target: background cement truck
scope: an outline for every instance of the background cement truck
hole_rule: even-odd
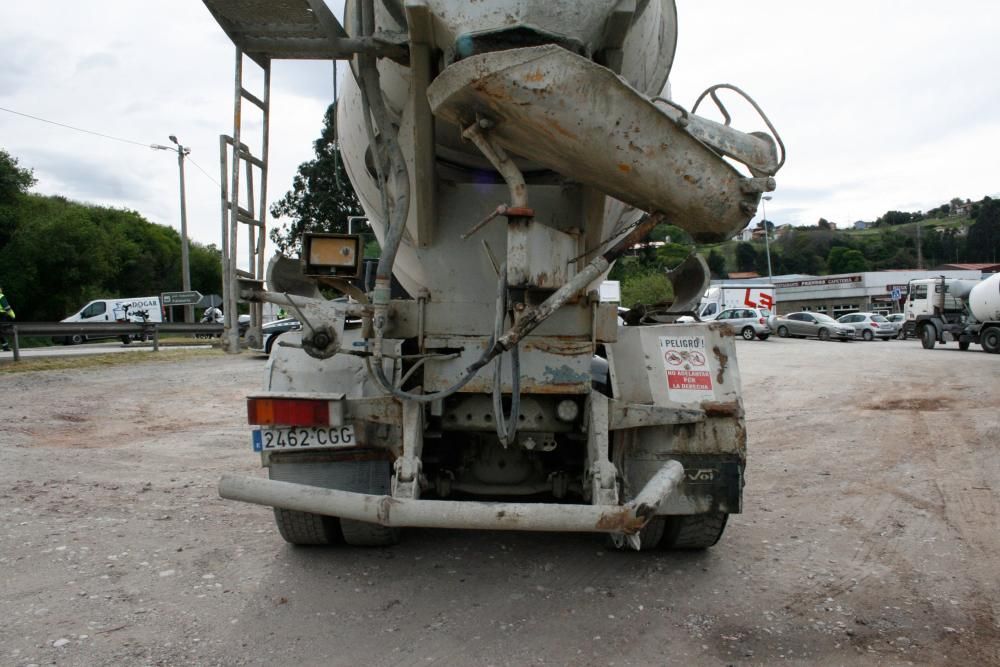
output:
[[[345,234],[307,234],[299,261],[273,258],[264,282],[230,271],[231,287],[246,301],[277,303],[297,316],[304,328],[281,336],[267,366],[263,391],[248,397],[248,417],[268,478],[225,475],[219,484],[222,497],[273,507],[280,535],[294,544],[388,545],[407,527],[593,532],[606,534],[617,547],[706,548],[720,539],[729,514],[740,512],[747,447],[734,340],[725,327],[712,323],[618,327],[615,305],[601,303],[597,288],[616,258],[664,221],[684,228],[698,241],[725,241],[748,223],[784,160],[780,139],[755,103],[733,85],[712,86],[701,96],[719,105],[726,123],[713,122],[663,96],[678,34],[673,0],[525,0],[364,0],[347,2],[342,25],[321,0],[287,0],[281,3],[203,0],[239,50],[260,64],[281,57],[349,59],[351,69],[337,101],[337,131],[345,166],[382,249],[373,289],[364,293],[345,284],[358,271],[359,239]],[[709,284],[705,263],[694,255],[674,273],[677,312],[690,311]],[[731,127],[720,95],[745,98],[761,117],[760,131],[745,133]],[[317,286],[344,288],[351,301],[325,300]],[[389,283],[394,276],[408,295],[396,299]]]
[[[941,278],[914,280],[909,283],[909,298],[906,306],[907,326],[912,326],[925,349],[933,349],[937,343],[956,342],[961,350],[967,350],[972,343],[979,344],[987,352],[1000,354],[1000,274],[995,274],[980,282],[969,280]]]

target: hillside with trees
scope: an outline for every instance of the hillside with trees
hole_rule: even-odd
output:
[[[32,171],[19,165],[17,159],[0,148],[0,282],[20,321],[57,321],[71,314],[91,299],[153,295],[181,288],[180,234],[171,227],[150,222],[137,212],[74,202],[61,197],[32,194],[27,191],[36,182]],[[191,242],[189,250],[192,288],[205,294],[221,292],[221,257],[217,247]]]
[[[927,268],[952,263],[992,263],[1000,261],[1000,201],[985,196],[980,202],[955,199],[927,212],[888,211],[863,229],[835,229],[833,224],[822,218],[813,226],[776,228],[771,221],[764,222],[771,230],[770,250],[772,275],[795,274],[823,275],[884,270]],[[661,273],[693,250],[704,256],[715,278],[726,278],[733,272],[755,272],[762,276],[768,275],[767,256],[764,241],[730,241],[709,246],[695,246],[687,235],[667,233],[671,243],[658,249],[642,249],[618,262],[610,277],[622,281],[623,304],[644,303],[670,298],[669,285]]]

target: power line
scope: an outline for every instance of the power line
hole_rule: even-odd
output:
[[[151,144],[139,142],[110,135],[65,124],[6,108],[0,106],[0,111],[3,111],[42,122],[81,132],[120,142],[151,148]]]
[[[221,187],[220,183],[214,178],[204,169],[187,154],[186,159],[193,164],[199,170],[211,181],[217,186]]]
[[[0,106],[0,111],[4,111],[16,115],[80,132],[124,143],[155,149],[157,146],[153,144],[145,143],[106,134],[99,132],[77,127],[6,108]],[[187,159],[211,181],[217,186],[221,187],[218,181],[192,159],[187,155]]]

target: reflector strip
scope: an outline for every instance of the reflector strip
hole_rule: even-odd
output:
[[[247,403],[248,423],[256,425],[309,426],[325,426],[330,424],[329,410],[329,402],[325,400],[248,398]]]

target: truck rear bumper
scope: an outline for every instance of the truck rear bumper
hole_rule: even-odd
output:
[[[273,507],[362,521],[390,527],[405,527],[635,534],[655,516],[662,502],[675,491],[684,476],[683,466],[676,461],[669,461],[660,468],[634,500],[622,505],[589,505],[400,499],[384,495],[371,495],[238,475],[224,475],[219,482],[220,497]]]

